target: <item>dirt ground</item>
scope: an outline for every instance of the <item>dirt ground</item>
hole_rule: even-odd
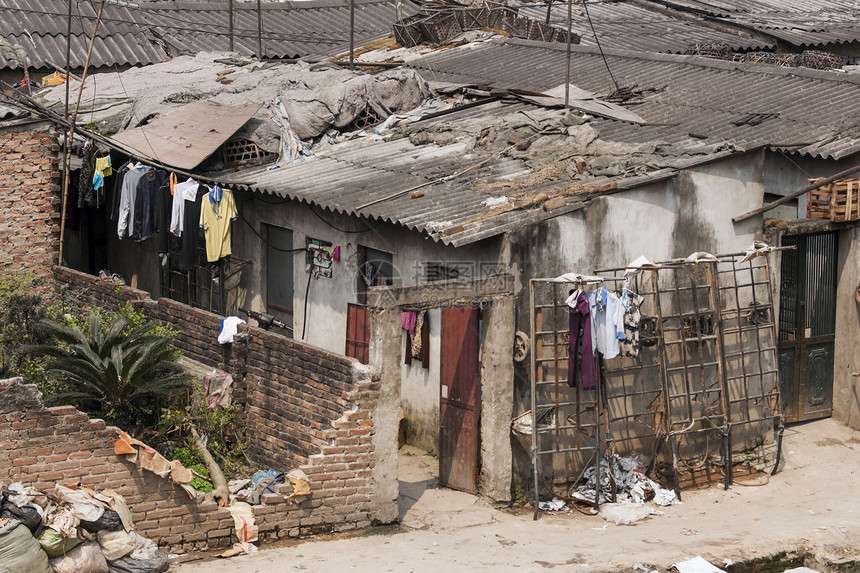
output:
[[[788,427],[784,441],[785,467],[764,486],[736,486],[727,491],[717,488],[684,492],[684,503],[662,509],[666,515],[652,516],[637,524],[624,526],[576,513],[548,514],[533,522],[531,512],[499,510],[484,499],[436,486],[436,460],[408,447],[401,451],[401,526],[368,530],[351,536],[320,537],[278,548],[263,547],[255,554],[221,560],[203,560],[172,567],[181,573],[210,572],[282,573],[294,571],[421,572],[456,571],[481,572],[513,570],[531,572],[557,568],[561,571],[603,571],[664,570],[672,564],[699,555],[719,566],[795,551],[819,557],[819,561],[854,562],[860,558],[860,433],[830,419]],[[847,570],[858,570],[856,563]]]

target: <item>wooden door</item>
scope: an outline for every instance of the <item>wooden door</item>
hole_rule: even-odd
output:
[[[471,493],[477,492],[479,397],[479,310],[472,308],[447,308],[442,310],[441,332],[440,369],[441,387],[440,412],[439,478],[442,485]]]
[[[837,272],[837,237],[835,232],[783,237],[783,245],[797,245],[796,251],[783,251],[780,280],[779,361],[781,398],[784,417],[787,422],[803,421],[830,416],[832,411]]]

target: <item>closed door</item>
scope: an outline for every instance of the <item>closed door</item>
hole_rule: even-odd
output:
[[[835,322],[836,314],[837,238],[836,232],[789,236],[783,238],[783,246],[795,245],[797,250],[783,251],[780,282],[779,353],[780,384],[783,414],[787,422],[803,421],[831,416],[832,411]]]
[[[471,308],[447,308],[442,310],[440,370],[441,385],[440,414],[439,478],[442,485],[471,493],[477,492],[479,396],[479,310]]]

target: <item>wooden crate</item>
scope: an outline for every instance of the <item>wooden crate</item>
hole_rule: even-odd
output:
[[[855,221],[860,219],[860,180],[854,179],[842,179],[836,181],[832,184],[830,214],[830,221],[837,222]]]
[[[807,199],[807,218],[828,218],[833,222],[843,222],[860,220],[860,179],[840,179],[822,186],[809,192]],[[809,179],[809,184],[813,184],[821,179]]]
[[[819,187],[808,192],[807,197],[807,218],[830,218],[831,188],[832,184],[827,184]],[[810,185],[815,183],[821,179],[809,179],[808,182]]]

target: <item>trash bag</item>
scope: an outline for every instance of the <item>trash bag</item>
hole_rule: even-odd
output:
[[[33,537],[25,525],[16,520],[10,520],[0,528],[0,573],[53,573],[47,556],[38,543]]]
[[[628,525],[646,519],[651,513],[651,509],[643,504],[629,503],[607,503],[600,506],[600,514],[605,520],[613,522],[618,525]]]
[[[27,505],[20,507],[16,505],[7,499],[0,504],[0,518],[12,518],[18,520],[28,528],[33,535],[42,523],[42,517],[35,505]]]
[[[109,573],[108,564],[98,543],[94,542],[86,542],[74,548],[63,557],[58,557],[50,560],[50,563],[53,568],[55,573]]]
[[[122,558],[131,552],[134,548],[135,536],[134,532],[127,532],[123,530],[115,531],[109,531],[103,530],[98,532],[98,541],[102,548],[105,558],[110,562]]]
[[[79,526],[83,529],[91,533],[95,533],[102,530],[113,531],[117,531],[123,528],[123,524],[118,512],[110,509],[105,509],[103,515],[95,521],[81,521]]]
[[[81,538],[66,536],[62,533],[50,527],[45,527],[36,538],[44,551],[49,558],[53,558],[62,556],[66,554],[83,541]]]
[[[286,477],[284,473],[279,473],[274,476],[268,476],[264,477],[257,483],[252,492],[249,499],[249,503],[252,505],[258,505],[262,503],[262,495],[269,493],[276,493],[276,486],[282,484],[286,481]]]
[[[168,570],[169,566],[168,558],[159,550],[155,542],[136,533],[130,533],[134,538],[134,548],[128,555],[122,558],[109,562],[109,569],[110,573],[161,573]]]

